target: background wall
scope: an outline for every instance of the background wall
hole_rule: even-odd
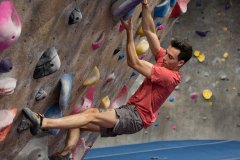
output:
[[[18,80],[16,89],[14,94],[0,98],[0,109],[9,109],[16,106],[19,110],[13,127],[5,140],[0,143],[0,157],[11,159],[33,138],[28,131],[18,135],[16,129],[22,118],[21,110],[25,105],[37,112],[43,112],[59,98],[59,80],[63,73],[70,72],[74,73],[72,96],[68,109],[63,113],[67,116],[75,104],[85,93],[88,87],[83,87],[82,83],[95,65],[99,68],[101,75],[100,81],[95,86],[94,103],[98,106],[101,99],[107,95],[113,99],[124,84],[130,88],[137,77],[130,78],[132,70],[128,67],[125,59],[118,61],[118,55],[113,56],[113,52],[118,46],[125,53],[125,42],[126,38],[124,33],[119,32],[119,23],[112,20],[110,9],[110,1],[106,0],[75,1],[69,0],[62,1],[52,0],[48,2],[41,0],[33,1],[29,0],[19,1],[13,0],[16,8],[20,15],[23,24],[21,36],[17,43],[0,54],[0,58],[11,57],[14,69],[9,73],[0,75],[2,77],[13,77]],[[167,47],[172,37],[187,39],[193,44],[194,50],[198,50],[206,56],[205,62],[200,63],[195,56],[187,65],[182,68],[182,82],[172,94],[169,100],[161,108],[157,122],[152,126],[134,135],[124,136],[113,138],[99,138],[95,146],[109,146],[130,143],[138,143],[157,140],[176,139],[239,139],[240,122],[239,99],[240,66],[239,35],[239,3],[235,0],[228,1],[222,0],[215,1],[199,0],[191,0],[187,13],[182,16],[163,42],[163,47]],[[62,63],[60,70],[51,75],[37,80],[33,80],[33,71],[43,50],[55,45]],[[49,154],[59,150],[64,144],[66,130],[62,130],[58,136],[49,138]],[[68,18],[71,12],[78,5],[84,17],[79,24],[68,26]],[[91,49],[91,45],[103,31],[106,35],[102,47],[96,50]],[[34,101],[38,89],[43,86],[48,90],[48,97],[38,102]],[[202,91],[207,88],[213,91],[213,97],[207,101],[202,98]],[[139,5],[134,14],[134,25],[135,31],[140,22],[139,16],[141,7]],[[113,72],[117,75],[116,80],[108,85],[104,85],[106,77]],[[209,31],[206,37],[201,37],[196,34],[195,30]],[[199,95],[195,101],[189,97],[194,91]],[[219,77],[223,71],[227,76],[227,80],[221,80]],[[139,77],[131,91],[131,93],[143,78]],[[225,2],[231,2],[231,7],[225,10]],[[151,7],[160,2],[161,1],[150,1]],[[224,52],[228,52],[229,56],[226,60],[223,57]],[[136,44],[139,40],[139,36],[135,35]],[[145,58],[150,59],[150,52]]]

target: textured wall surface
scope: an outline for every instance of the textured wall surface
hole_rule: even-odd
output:
[[[18,135],[16,129],[23,116],[21,110],[25,105],[37,112],[44,112],[52,104],[59,100],[59,80],[63,73],[72,72],[74,77],[72,95],[68,109],[64,112],[65,116],[71,111],[74,105],[85,93],[88,87],[83,87],[82,83],[95,65],[99,68],[101,76],[100,80],[95,86],[94,104],[98,106],[101,99],[107,95],[112,99],[123,85],[131,87],[136,77],[130,78],[132,70],[127,66],[126,59],[118,60],[118,55],[113,56],[113,52],[118,46],[125,53],[125,34],[119,31],[119,23],[113,21],[111,16],[109,0],[91,0],[75,1],[69,0],[61,1],[53,0],[49,1],[37,0],[33,1],[29,0],[19,1],[13,0],[22,22],[22,32],[18,42],[0,54],[0,59],[10,57],[14,66],[11,72],[0,75],[2,77],[13,77],[17,79],[17,86],[13,95],[0,97],[0,109],[9,109],[15,107],[19,109],[11,130],[6,139],[0,143],[0,157],[11,159],[33,138],[28,130]],[[237,0],[231,0],[232,6],[225,11],[225,0],[214,1],[202,0],[191,0],[187,13],[183,15],[163,43],[163,47],[168,47],[170,37],[186,38],[191,42],[195,50],[198,50],[206,56],[205,62],[200,63],[195,56],[190,63],[182,68],[182,81],[177,90],[173,92],[170,98],[162,107],[157,122],[152,126],[134,135],[111,138],[98,139],[96,146],[105,146],[132,143],[139,143],[149,141],[171,139],[239,139],[240,121],[239,101],[240,89],[240,62],[239,39],[240,35],[239,4]],[[59,71],[38,80],[33,79],[34,69],[43,50],[55,45],[62,63]],[[57,137],[49,136],[49,155],[63,147],[67,131],[63,129]],[[78,5],[84,18],[78,24],[68,25],[68,18],[71,12]],[[35,102],[35,95],[40,87],[45,87],[49,96],[40,102]],[[106,35],[102,46],[96,50],[91,49],[91,45],[100,35],[103,31]],[[208,102],[202,98],[202,91],[207,88],[212,90],[213,96]],[[139,23],[140,5],[134,13],[134,25],[135,31]],[[113,72],[116,74],[116,80],[104,86],[107,76]],[[201,37],[196,34],[195,30],[209,31],[206,37]],[[195,101],[189,97],[194,91],[199,95]],[[227,76],[227,80],[221,80],[219,77],[223,71]],[[161,1],[149,1],[152,7]],[[228,52],[229,56],[226,60],[223,57],[224,52]],[[135,36],[137,44],[140,37]],[[150,58],[151,54],[147,54],[146,59]]]

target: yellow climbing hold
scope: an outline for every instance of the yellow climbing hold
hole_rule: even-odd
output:
[[[213,102],[208,102],[209,106],[213,106]]]
[[[229,30],[227,29],[229,28],[225,27],[223,29],[225,32]]]
[[[140,24],[137,30],[137,34],[141,37],[145,36],[142,28],[142,25]]]
[[[203,54],[201,54],[197,57],[199,62],[203,62],[205,59],[205,55]]]
[[[143,38],[143,40],[142,38],[136,47],[136,51],[138,56],[142,55],[144,53],[149,49],[149,45],[146,39]]]
[[[197,57],[201,54],[200,51],[196,50],[194,52],[194,56]]]
[[[225,52],[223,55],[224,58],[227,59],[229,55],[228,52]]]
[[[110,104],[110,100],[108,96],[105,96],[101,101],[101,106],[105,108],[105,109],[109,108]]]
[[[88,76],[86,80],[83,82],[83,86],[87,86],[95,84],[100,78],[100,74],[99,69],[95,66],[92,71]]]
[[[212,96],[212,91],[208,89],[204,89],[206,90],[203,90],[202,94],[205,99],[207,100],[211,98]]]

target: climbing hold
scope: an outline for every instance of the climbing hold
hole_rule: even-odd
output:
[[[81,12],[79,8],[75,8],[71,13],[69,17],[68,25],[69,24],[70,25],[78,23],[82,18],[82,16]]]
[[[208,89],[204,89],[202,93],[202,94],[204,98],[204,99],[209,100],[212,96],[212,91]]]
[[[217,57],[215,57],[212,62],[213,65],[216,65],[221,63],[221,58]]]
[[[15,158],[17,160],[48,160],[48,136],[46,135],[44,136],[35,136],[30,139],[30,140],[24,147],[17,155]]]
[[[209,106],[213,106],[213,102],[208,102]]]
[[[223,58],[227,59],[229,55],[228,52],[226,52],[223,54]]]
[[[7,77],[8,78],[0,79],[0,96],[4,96],[9,95],[13,93],[14,93],[14,88],[15,90],[17,80],[13,78]]]
[[[111,8],[111,12],[113,16],[113,19],[117,21],[121,18],[125,16],[125,18],[128,18],[132,13],[135,7],[140,3],[141,3],[142,0],[127,0],[129,1],[121,0],[117,0],[112,4]]]
[[[201,37],[206,37],[209,31],[202,31],[196,30],[195,33]]]
[[[225,0],[225,10],[227,10],[231,8],[232,4],[231,0]]]
[[[133,70],[131,74],[130,78],[136,76],[137,75],[136,71]]]
[[[107,83],[111,82],[111,81],[115,80],[116,77],[114,72],[112,73],[107,77],[106,82]]]
[[[62,111],[66,109],[70,100],[72,93],[72,86],[73,74],[71,73],[66,73],[61,77],[60,82],[61,88],[59,100],[59,107],[60,107]]]
[[[110,107],[110,100],[108,96],[104,96],[106,97],[102,98],[101,103],[101,107],[105,108],[106,109]]]
[[[26,130],[30,128],[31,124],[32,123],[28,120],[24,120],[24,118],[20,123],[17,128],[17,132],[20,133],[21,133]]]
[[[95,66],[91,72],[87,77],[87,79],[83,82],[83,86],[85,86],[94,85],[100,78],[100,74],[99,70],[97,66]]]
[[[121,23],[120,22],[119,31],[119,32],[123,32],[125,29],[124,25]]]
[[[59,105],[58,104],[54,104],[50,106],[44,114],[45,117],[49,118],[53,118],[53,119],[57,118],[61,118],[62,116],[62,111]],[[49,129],[48,132],[53,135],[57,135],[59,133],[60,129]],[[31,131],[30,129],[31,133],[33,130]],[[34,133],[33,135],[35,135]]]
[[[170,0],[165,0],[164,2],[160,3],[160,4],[155,6],[154,8],[153,15],[155,18],[160,17],[160,18],[166,16],[166,15],[168,12],[170,8]]]
[[[201,54],[197,57],[199,62],[201,62],[205,61],[205,55],[203,54]]]
[[[136,46],[136,52],[138,56],[142,55],[144,53],[149,49],[149,45],[147,40],[145,38],[141,38],[140,41]]]
[[[12,68],[12,63],[10,58],[5,58],[1,60],[0,63],[0,73],[4,73],[9,72]]]
[[[195,92],[194,92],[190,94],[190,97],[192,100],[196,100],[198,96],[199,95]]]
[[[129,19],[132,15],[135,10],[136,7],[135,7],[131,9],[127,12],[127,14],[123,16],[123,20],[125,21]]]
[[[42,88],[40,88],[37,93],[35,97],[35,100],[38,101],[42,100],[43,99],[47,96],[47,92]]]
[[[158,127],[159,125],[156,121],[154,124],[155,127]]]
[[[124,58],[125,57],[124,52],[121,51],[119,55],[118,60],[120,60]]]
[[[191,78],[189,75],[185,77],[185,83],[186,83],[190,82]]]
[[[141,37],[145,36],[142,28],[142,27],[141,23],[137,29],[137,34]]]
[[[104,31],[103,31],[95,42],[92,43],[92,48],[95,50],[101,47],[102,43],[103,43],[105,36],[105,35]]]
[[[174,123],[174,125],[172,125],[172,129],[175,130],[177,129],[177,127]]]
[[[229,80],[228,77],[225,72],[221,71],[217,74],[219,75],[219,79],[222,80]]]
[[[160,31],[164,29],[164,27],[165,26],[161,25],[157,27],[157,30],[161,30]]]
[[[223,29],[226,33],[228,30],[228,28],[227,27],[223,27]]]
[[[161,22],[157,22],[156,25],[157,27],[161,25]]]
[[[174,97],[172,96],[169,97],[169,102],[174,102]]]
[[[93,104],[94,90],[94,86],[90,86],[85,95],[83,99],[83,103],[79,102],[77,102],[77,103],[74,107],[72,112],[69,114],[76,114],[82,112],[88,108],[91,108]]]
[[[144,59],[146,55],[144,54],[143,54],[138,58],[141,60],[143,60]]]
[[[19,37],[21,33],[21,22],[18,14],[16,10],[15,9],[14,4],[10,1],[5,0],[0,2],[0,52],[1,52],[12,45],[12,44],[16,42]]]
[[[196,50],[194,52],[194,56],[197,57],[201,54],[200,51]]]
[[[203,120],[207,120],[207,117],[205,116],[202,117]]]
[[[0,142],[4,140],[9,132],[12,126],[13,120],[15,117],[17,112],[17,108],[12,108],[14,109],[6,110],[0,110]]]
[[[113,53],[113,55],[115,55],[121,50],[118,48],[116,48]]]
[[[174,7],[177,1],[178,0],[170,0],[170,7]]]
[[[187,7],[189,0],[178,0],[174,7],[173,8],[173,9],[169,17],[170,18],[175,18],[179,17],[183,14],[186,13],[187,9]]]
[[[127,86],[123,86],[120,90],[116,97],[112,102],[110,106],[110,108],[117,108],[121,106],[126,104],[127,102],[127,96],[128,90]]]
[[[60,67],[61,63],[55,47],[50,47],[52,48],[49,48],[45,51],[43,53],[38,62],[34,71],[34,73],[33,78],[36,79],[41,78],[45,76],[49,75],[57,71]]]

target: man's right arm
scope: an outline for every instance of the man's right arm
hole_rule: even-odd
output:
[[[143,0],[142,5],[142,28],[147,39],[151,50],[154,56],[156,56],[158,53],[160,49],[160,42],[156,33],[155,25],[149,8],[148,2],[147,0]]]

